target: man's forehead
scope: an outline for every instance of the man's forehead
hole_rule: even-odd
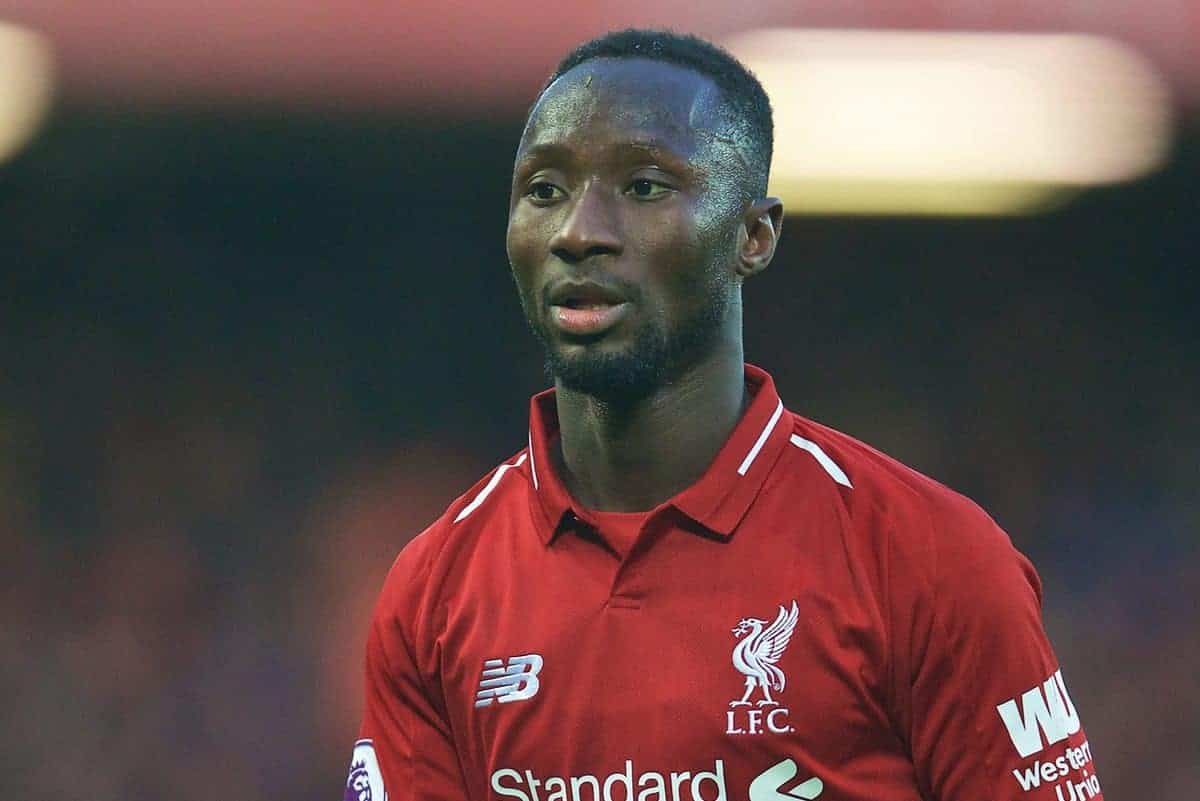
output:
[[[670,64],[643,59],[604,59],[588,61],[570,70],[551,84],[531,111],[522,140],[522,150],[536,145],[566,140],[582,130],[598,128],[626,132],[630,139],[656,140],[664,144],[691,145],[697,133],[708,130],[714,133],[719,121],[720,92],[710,79],[693,71]]]

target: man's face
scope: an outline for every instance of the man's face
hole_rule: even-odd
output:
[[[672,65],[641,59],[597,59],[580,65],[558,79],[533,108],[519,147],[513,177],[507,240],[510,263],[528,322],[546,350],[548,369],[561,385],[606,399],[641,397],[709,354],[720,337],[728,335],[727,312],[738,296],[735,262],[742,200],[736,188],[742,164],[722,126],[719,91],[706,77]]]

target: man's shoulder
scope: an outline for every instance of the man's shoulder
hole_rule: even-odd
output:
[[[396,558],[388,577],[388,583],[412,581],[420,578],[436,568],[437,564],[453,557],[465,548],[471,548],[487,528],[486,523],[492,516],[510,508],[514,502],[525,504],[528,475],[524,469],[528,455],[527,449],[523,448],[482,476],[469,488],[452,501],[438,518],[404,545]]]
[[[846,535],[870,559],[887,563],[894,594],[915,603],[917,598],[940,598],[942,603],[965,605],[975,608],[988,604],[1004,607],[1026,597],[1032,587],[1033,597],[1040,599],[1040,581],[1028,560],[1015,548],[1007,533],[975,501],[851,436],[805,418],[794,416],[795,433],[843,471],[851,487],[841,487],[839,495]],[[907,585],[915,595],[898,590]]]
[[[852,436],[793,413],[792,444],[808,452],[811,462],[825,471],[841,488],[841,501],[849,522],[856,528],[865,527],[884,533],[897,544],[955,550],[960,547],[987,543],[1011,545],[990,516],[972,499]]]

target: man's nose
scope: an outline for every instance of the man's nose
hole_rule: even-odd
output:
[[[562,224],[551,239],[550,248],[553,254],[564,261],[572,264],[580,262],[594,255],[610,254],[615,255],[621,252],[621,240],[613,202],[614,198],[607,197],[605,187],[590,183],[580,191]]]

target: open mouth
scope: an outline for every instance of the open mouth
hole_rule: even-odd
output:
[[[553,319],[559,329],[567,333],[579,336],[589,336],[601,333],[615,326],[625,315],[629,307],[629,303],[623,302],[613,304],[590,301],[568,301],[561,305],[555,305],[551,307]]]
[[[550,291],[549,298],[552,318],[559,331],[576,336],[593,336],[604,332],[617,325],[630,309],[630,305],[618,291],[613,288],[592,282],[561,282]]]
[[[568,298],[560,304],[553,304],[570,309],[576,309],[593,310],[610,308],[617,304],[605,301],[597,300],[591,300],[576,298]]]

